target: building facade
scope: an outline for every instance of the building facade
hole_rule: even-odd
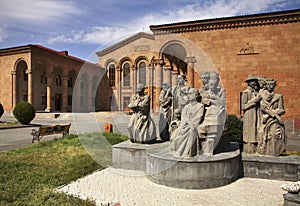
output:
[[[283,95],[286,113],[283,118],[287,119],[300,115],[300,93],[298,81],[300,77],[300,9],[287,11],[259,14],[203,20],[160,25],[150,25],[151,34],[140,32],[104,50],[97,52],[99,65],[106,69],[111,88],[111,93],[108,97],[113,110],[127,110],[128,102],[138,83],[143,83],[146,87],[146,91],[151,97],[151,108],[154,113],[159,111],[159,95],[164,81],[173,86],[177,84],[177,75],[182,74],[187,76],[187,86],[201,88],[201,73],[205,71],[219,71],[222,86],[226,89],[227,105],[227,114],[242,115],[240,103],[240,94],[248,85],[244,82],[248,75],[271,77],[277,80],[276,92]]]
[[[32,104],[37,111],[44,111],[48,112],[57,111],[63,112],[78,111],[89,111],[108,110],[110,107],[106,105],[104,94],[100,90],[107,90],[106,85],[106,73],[104,69],[95,64],[90,63],[69,55],[67,51],[60,52],[38,45],[27,45],[17,47],[2,49],[0,51],[0,67],[1,71],[0,82],[0,87],[1,103],[7,111],[12,110],[19,101],[27,101]]]

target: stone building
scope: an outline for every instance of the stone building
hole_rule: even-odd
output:
[[[37,111],[60,111],[64,112],[73,111],[88,111],[109,110],[108,102],[103,101],[105,98],[105,93],[99,91],[105,91],[110,89],[106,87],[107,83],[105,70],[96,64],[90,63],[69,55],[67,51],[58,52],[40,45],[33,45],[29,45],[0,49],[0,68],[1,72],[0,81],[0,89],[1,103],[7,111],[12,110],[16,104],[21,101],[27,101],[31,103]],[[72,109],[72,102],[76,102]],[[72,95],[76,93],[76,98]]]
[[[227,113],[232,114],[242,115],[240,105],[240,94],[247,86],[244,81],[249,74],[275,78],[277,82],[276,92],[284,95],[286,115],[283,117],[287,119],[300,115],[300,93],[298,81],[300,77],[300,10],[285,11],[250,15],[211,19],[150,26],[151,33],[140,32],[124,40],[101,51],[97,52],[99,65],[107,70],[111,89],[109,96],[112,110],[127,110],[128,102],[131,96],[135,91],[135,86],[139,83],[146,84],[146,91],[151,97],[151,108],[153,112],[158,112],[159,95],[163,81],[173,86],[177,84],[177,74],[184,74],[187,78],[187,86],[201,88],[201,71],[215,71],[219,72],[222,84],[226,91],[227,103]]]

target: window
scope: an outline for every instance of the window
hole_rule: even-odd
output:
[[[45,74],[43,74],[40,76],[40,80],[41,84],[47,84],[47,78]]]
[[[23,101],[28,101],[28,94],[24,94],[23,97]]]
[[[98,80],[97,76],[94,76],[92,80],[92,90],[94,93],[97,89],[97,86]]]
[[[62,84],[61,83],[61,79],[60,75],[57,75],[56,78],[56,86],[61,86]]]
[[[140,63],[138,68],[139,72],[139,84],[144,84],[142,85],[146,86],[146,64],[147,63],[144,62]]]
[[[109,80],[110,86],[115,86],[115,65],[114,64],[110,64],[109,67]]]
[[[46,105],[47,102],[46,97],[46,93],[42,93],[41,96],[41,105]]]
[[[68,80],[68,87],[71,88],[73,87],[73,81],[72,77],[69,77]]]
[[[23,73],[23,79],[24,81],[28,81],[28,73],[27,75],[26,70],[24,70]]]
[[[128,106],[130,102],[130,97],[126,96],[124,96],[123,99],[123,111],[127,111],[128,110]]]
[[[123,67],[123,86],[130,86],[130,65],[127,63],[125,63]]]
[[[72,95],[68,95],[68,106],[72,106]]]

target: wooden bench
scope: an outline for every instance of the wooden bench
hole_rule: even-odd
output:
[[[32,142],[33,144],[35,140],[40,141],[44,136],[56,134],[63,134],[63,136],[70,133],[69,132],[69,131],[71,124],[64,124],[62,125],[51,125],[53,126],[45,125],[41,125],[38,130],[32,129],[31,135],[33,136]]]

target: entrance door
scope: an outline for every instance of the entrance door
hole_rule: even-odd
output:
[[[62,94],[55,94],[55,110],[57,111],[61,111],[62,98]]]

